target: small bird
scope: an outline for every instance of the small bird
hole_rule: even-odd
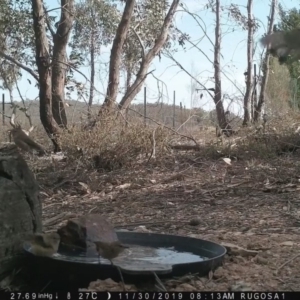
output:
[[[121,271],[119,267],[113,264],[112,259],[116,258],[119,254],[123,252],[128,247],[120,243],[120,241],[106,242],[102,242],[98,241],[93,243],[96,245],[96,249],[99,255],[100,256],[104,258],[109,260],[111,264],[112,265],[116,267],[122,280],[123,286],[124,292],[125,290],[125,285],[123,277]]]
[[[60,235],[56,233],[52,233],[44,234],[38,233],[40,234],[35,234],[30,237],[29,241],[31,245],[30,252],[37,256],[46,256],[50,257],[58,251],[60,240]]]
[[[96,249],[99,255],[104,258],[110,260],[111,264],[112,263],[112,259],[116,258],[119,254],[123,252],[128,247],[120,243],[120,241],[115,241],[110,243],[97,241],[99,242],[94,242],[96,246]]]
[[[291,55],[298,59],[300,58],[300,29],[294,29],[286,32],[280,31],[276,31],[271,34],[263,36],[260,41],[262,45],[267,47],[271,53],[279,58],[279,62],[281,63],[285,62],[288,56]]]

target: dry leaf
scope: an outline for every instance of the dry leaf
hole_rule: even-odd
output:
[[[118,189],[125,189],[131,186],[131,183],[126,183],[117,187],[115,188]]]
[[[231,165],[231,159],[229,158],[222,158],[225,163],[229,165]]]

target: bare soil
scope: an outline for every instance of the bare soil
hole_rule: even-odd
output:
[[[46,162],[31,162],[40,185],[43,202],[43,216],[44,230],[49,231],[60,228],[69,219],[91,213],[102,213],[118,228],[124,228],[140,231],[145,231],[196,237],[221,243],[229,243],[251,250],[259,251],[257,255],[226,255],[223,266],[203,279],[194,274],[162,281],[167,291],[225,291],[238,289],[242,286],[257,291],[300,291],[300,166],[298,154],[283,156],[265,161],[257,159],[232,160],[230,166],[222,159],[210,160],[193,153],[177,154],[161,162],[139,163],[128,168],[124,168],[110,172],[101,172],[94,170],[86,170],[69,165],[65,162],[52,163]],[[101,290],[101,281],[91,284],[90,288]]]

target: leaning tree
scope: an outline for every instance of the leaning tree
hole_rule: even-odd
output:
[[[1,36],[0,41],[1,47],[0,53],[1,63],[6,62],[10,63],[27,72],[36,80],[39,89],[40,111],[40,119],[46,131],[53,143],[55,152],[60,151],[60,147],[57,138],[59,127],[67,127],[67,120],[64,103],[65,91],[65,78],[68,65],[67,60],[66,49],[72,26],[75,12],[74,9],[74,0],[61,0],[61,6],[56,10],[60,10],[60,19],[56,22],[55,18],[49,15],[50,12],[44,4],[42,0],[25,0],[16,2],[12,0],[1,0],[7,5],[0,8],[0,12],[3,17],[0,22],[0,32]]]

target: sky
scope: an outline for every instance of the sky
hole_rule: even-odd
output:
[[[246,70],[247,64],[247,31],[243,31],[236,23],[229,18],[226,9],[221,14],[222,34],[221,50],[222,88],[223,94],[227,94],[233,101],[224,101],[224,109],[229,109],[237,114],[241,114],[242,110],[241,100],[245,89],[245,78],[243,74]],[[156,57],[149,69],[156,77],[149,75],[146,80],[145,85],[147,89],[147,103],[162,101],[169,104],[173,103],[173,96],[175,90],[175,105],[181,104],[187,108],[198,107],[208,110],[214,109],[213,101],[207,93],[203,91],[203,98],[200,100],[200,94],[195,92],[195,85],[191,85],[191,78],[183,71],[169,58],[162,56],[160,61]],[[202,84],[208,88],[215,86],[212,79],[214,72],[213,65],[199,50],[186,43],[186,51],[178,46],[178,52],[172,55],[178,62]],[[175,24],[181,31],[189,34],[193,42],[213,61],[213,47],[207,38],[203,38],[203,31],[191,16],[186,13],[179,7],[175,17]],[[215,14],[203,8],[209,0],[182,0],[183,4],[190,12],[197,13],[202,19],[209,37],[214,41]],[[254,17],[260,22],[260,28],[254,35],[255,43],[267,31],[267,19],[270,9],[270,0],[253,0],[253,7]],[[35,99],[38,95],[38,91],[33,84],[29,84],[28,80],[35,81],[28,73],[23,72],[23,77],[18,84],[23,96],[28,99]],[[104,100],[108,77],[107,69],[96,75],[96,93],[95,102],[100,104]],[[101,55],[98,62],[103,70],[109,61],[111,46],[102,49]],[[284,0],[279,1],[285,9],[299,8],[299,1]],[[246,15],[246,9],[247,1],[236,0],[234,3],[238,4],[241,11]],[[262,48],[258,45],[253,62],[259,64]],[[132,103],[144,103],[143,88]],[[48,0],[49,8],[57,7],[58,1]],[[89,66],[79,68],[89,78]],[[233,2],[229,0],[221,0],[221,5],[227,7]],[[75,78],[87,85],[86,80],[78,73]],[[13,94],[16,102],[21,98],[15,89]],[[124,78],[121,77],[120,83],[124,84]],[[8,91],[4,91],[8,100]],[[117,98],[121,99],[122,93]],[[198,84],[196,88],[201,88]],[[156,78],[160,79],[159,83]]]

